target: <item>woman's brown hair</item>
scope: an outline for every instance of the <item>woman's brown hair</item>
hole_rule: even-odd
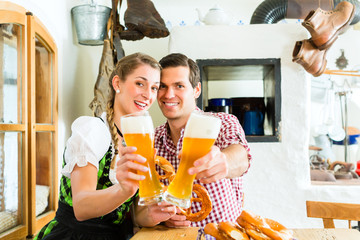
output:
[[[108,97],[107,105],[106,110],[107,116],[106,116],[109,126],[115,151],[113,157],[111,164],[111,168],[114,168],[116,155],[118,154],[118,149],[119,139],[113,117],[114,115],[114,107],[115,91],[113,87],[112,82],[113,78],[117,75],[121,81],[125,81],[127,76],[133,72],[137,68],[141,65],[148,65],[155,69],[161,71],[161,67],[159,63],[153,58],[148,55],[141,53],[135,53],[124,57],[119,60],[114,70],[111,75],[109,80],[110,90]]]

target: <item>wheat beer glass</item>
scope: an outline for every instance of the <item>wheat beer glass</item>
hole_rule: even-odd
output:
[[[175,176],[175,177],[168,187],[164,195],[166,201],[174,205],[184,208],[189,208],[191,204],[191,199],[193,184],[196,174],[190,175],[188,173],[188,169],[193,166],[194,161],[202,157],[207,154],[217,138],[221,124],[221,120],[209,114],[197,111],[192,113],[186,125],[184,134],[181,157],[179,167]]]
[[[151,117],[147,111],[143,111],[132,114],[126,115],[121,118],[121,130],[123,134],[124,139],[127,146],[135,146],[138,150],[134,153],[140,155],[146,158],[147,160],[143,165],[147,167],[150,171],[144,172],[138,171],[137,174],[146,176],[144,180],[139,181],[139,205],[149,205],[163,201],[162,200],[163,191],[158,176],[156,173],[154,159],[154,130],[153,123]]]

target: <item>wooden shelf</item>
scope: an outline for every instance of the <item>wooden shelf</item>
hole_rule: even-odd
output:
[[[311,184],[314,185],[332,185],[336,186],[337,185],[348,186],[352,186],[356,185],[360,186],[360,179],[353,179],[349,180],[337,179],[337,181],[336,182],[324,181],[311,181]]]

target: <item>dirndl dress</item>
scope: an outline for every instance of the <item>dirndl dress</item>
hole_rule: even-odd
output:
[[[91,219],[84,221],[77,221],[74,214],[72,200],[71,183],[70,178],[63,175],[60,182],[59,205],[55,218],[43,227],[34,239],[35,240],[50,240],[54,239],[69,240],[110,240],[114,239],[119,240],[125,240],[130,239],[133,235],[133,226],[129,212],[134,200],[138,195],[138,193],[129,199],[116,209],[110,213],[100,217]],[[110,146],[108,151],[99,162],[98,179],[97,189],[105,189],[113,185],[109,178],[111,159],[112,161],[112,147]],[[65,159],[63,162],[65,166]]]

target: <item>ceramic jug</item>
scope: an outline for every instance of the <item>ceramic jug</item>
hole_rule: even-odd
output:
[[[244,125],[243,127],[246,135],[264,135],[264,126],[263,128],[264,120],[264,116],[262,112],[257,110],[255,111],[246,111],[244,115]]]

